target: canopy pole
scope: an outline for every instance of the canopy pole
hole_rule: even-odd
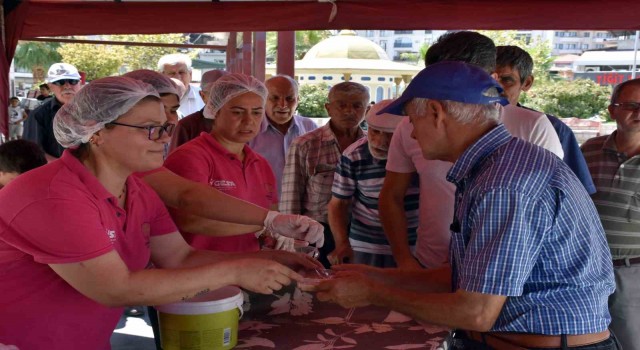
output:
[[[639,41],[639,37],[640,31],[637,30],[635,34],[634,51],[634,57],[632,69],[632,77],[630,78],[635,79],[636,77],[637,57],[638,45]]]

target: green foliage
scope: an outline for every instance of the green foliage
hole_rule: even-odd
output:
[[[164,55],[178,52],[178,48],[139,46],[125,46],[123,61],[129,70],[146,69],[156,70],[158,60]],[[145,43],[157,43],[184,44],[187,40],[187,36],[182,34],[157,34],[153,35],[112,35],[104,38],[105,40],[114,41],[121,41]]]
[[[37,66],[45,67],[47,68],[53,64],[61,61],[61,56],[56,50],[60,47],[60,43],[40,42],[32,42],[29,41],[25,42],[21,42],[17,47],[15,55],[15,65],[19,67],[28,69]]]
[[[587,118],[597,115],[608,119],[607,108],[612,91],[610,86],[601,86],[591,80],[579,79],[571,81],[559,80],[560,81],[549,80],[542,82],[536,82],[530,91],[522,94],[520,98],[521,102],[528,107],[561,117],[566,118],[570,117],[583,118]]]
[[[329,91],[329,86],[325,83],[320,83],[322,84],[304,85],[300,86],[299,92],[300,100],[297,109],[298,113],[303,116],[316,118],[329,117],[324,106],[326,102]]]
[[[405,53],[400,53],[400,57],[399,55],[400,61],[401,61],[417,63],[418,62],[420,58],[420,54],[419,53],[403,52]]]
[[[518,35],[518,31],[510,30],[505,30],[503,31],[477,31],[480,33],[492,39],[496,46],[509,45],[517,46],[528,52],[532,57],[534,64],[533,74],[537,82],[538,81],[549,79],[549,70],[553,63],[553,59],[551,56],[551,46],[549,41],[544,40],[540,37],[533,37],[528,41],[525,36]]]
[[[79,70],[86,73],[87,80],[92,80],[117,74],[124,61],[124,48],[120,46],[97,45],[83,44],[62,44],[58,50],[64,62],[74,65]]]
[[[423,62],[427,61],[426,60],[426,54],[431,45],[428,43],[423,43],[419,50],[419,59]]]
[[[321,41],[331,36],[331,32],[327,30],[318,30],[314,31],[295,31],[295,59],[297,60],[302,59],[307,52],[315,45]],[[267,32],[266,45],[267,56],[275,60],[277,55],[277,32]]]

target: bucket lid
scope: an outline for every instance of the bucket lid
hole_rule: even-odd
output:
[[[242,291],[238,287],[232,286],[227,286],[222,288],[206,293],[184,301],[170,304],[155,306],[159,311],[174,314],[205,314],[226,311],[236,308],[242,309],[243,299]]]

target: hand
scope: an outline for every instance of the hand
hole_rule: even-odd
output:
[[[284,236],[274,232],[272,232],[271,235],[274,238],[276,242],[274,248],[274,249],[278,250],[282,250],[291,252],[295,252],[295,241],[297,241],[293,238]]]
[[[353,262],[354,255],[353,250],[348,242],[345,244],[339,244],[341,245],[336,244],[336,249],[329,253],[327,257],[328,261],[333,265],[338,265],[346,263],[350,263]]]
[[[284,214],[274,211],[269,211],[263,225],[273,233],[275,233],[297,239],[301,239],[311,243],[315,243],[317,247],[322,247],[324,240],[324,228],[320,223],[305,216]]]
[[[0,350],[19,350],[17,346],[13,345],[7,345],[0,343]]]
[[[299,253],[294,253],[285,251],[277,250],[264,250],[255,253],[256,257],[262,258],[276,261],[291,268],[297,269],[301,268],[308,269],[324,268],[320,262],[313,258],[305,254]]]
[[[331,269],[339,273],[346,272],[356,272],[361,274],[372,280],[383,282],[385,281],[385,272],[393,271],[393,269],[385,269],[363,264],[341,264],[332,266]]]
[[[280,289],[284,286],[291,284],[292,280],[298,281],[303,280],[301,276],[287,267],[275,261],[263,259],[244,258],[235,260],[229,262],[232,266],[233,273],[235,278],[235,284],[245,289],[255,292],[265,294],[271,294],[275,291]]]
[[[330,301],[338,304],[345,308],[360,307],[370,305],[372,293],[375,293],[376,287],[374,282],[361,273],[353,271],[344,271],[337,274],[331,279],[322,282],[313,288],[317,292],[316,297],[321,301]]]

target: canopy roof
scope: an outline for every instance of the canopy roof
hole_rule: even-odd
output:
[[[324,29],[495,29],[590,29],[630,31],[640,29],[640,1],[618,0],[583,0],[577,4],[575,0],[532,0],[528,1],[476,0],[305,0],[259,1],[222,0],[181,1],[73,0],[3,0],[4,13],[4,53],[0,57],[0,132],[7,133],[8,72],[18,41],[36,37],[107,34],[140,34],[218,32],[313,30]]]

